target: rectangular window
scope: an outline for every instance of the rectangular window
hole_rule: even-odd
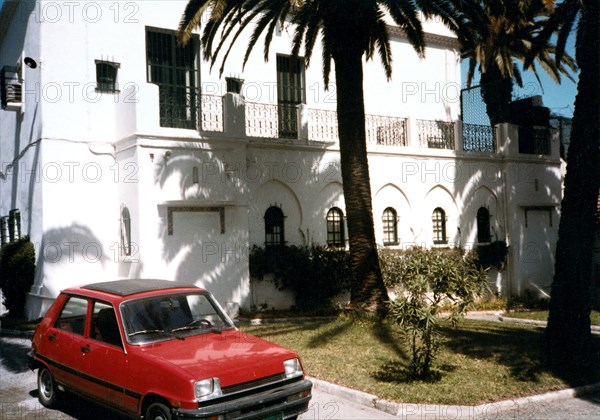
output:
[[[120,65],[121,64],[112,62],[99,60],[95,60],[96,68],[96,83],[97,81],[96,89],[98,92],[113,93],[118,93],[117,76]]]
[[[92,317],[92,322],[90,332],[90,337],[96,340],[119,347],[122,347],[122,342],[118,324],[113,307],[109,303],[99,302],[94,302]]]
[[[87,300],[82,298],[72,297],[66,303],[56,321],[55,327],[65,331],[80,335],[84,334],[87,311]]]
[[[171,31],[147,28],[146,35],[147,69],[147,82],[159,85],[160,126],[177,128],[196,129],[198,117],[198,87],[197,49],[198,42],[197,38],[192,38],[186,46],[182,47],[177,44],[175,32]]]
[[[279,134],[280,138],[298,138],[298,120],[297,116],[298,104],[305,103],[305,76],[304,61],[302,57],[297,57],[277,55],[277,80],[278,102]]]

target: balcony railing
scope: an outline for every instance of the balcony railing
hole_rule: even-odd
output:
[[[335,143],[339,140],[337,114],[335,111],[315,109],[309,109],[308,137],[310,141],[319,142]]]
[[[250,137],[265,138],[272,138],[274,139],[279,137],[278,110],[278,106],[271,104],[263,104],[247,102],[245,105],[246,135]]]
[[[463,148],[465,151],[484,152],[488,152],[492,153],[496,151],[495,144],[495,135],[493,127],[487,125],[467,124],[463,124]]]
[[[267,139],[274,141],[286,139],[307,143],[339,143],[337,113],[332,110],[310,109],[303,105],[266,104],[246,102],[241,98],[233,98],[202,94],[199,100],[200,114],[200,129],[205,132],[223,132],[253,139]],[[495,153],[497,147],[494,129],[489,126],[477,125],[435,120],[412,120],[399,117],[376,115],[365,115],[366,138],[368,146],[401,147],[418,147],[431,149],[458,150],[470,152],[484,152]],[[533,135],[533,153],[545,154],[548,148],[544,142],[544,135]]]
[[[417,125],[419,136],[419,145],[422,147],[440,149],[446,149],[455,150],[455,144],[454,123],[450,122],[430,120],[417,120]]]
[[[201,95],[201,131],[220,132],[224,131],[223,114],[224,116],[223,103],[223,97],[215,95]]]
[[[367,144],[373,144],[387,146],[408,146],[407,125],[405,118],[371,115],[366,115],[366,128]]]

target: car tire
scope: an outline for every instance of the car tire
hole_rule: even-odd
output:
[[[58,388],[53,376],[47,367],[40,367],[38,371],[38,377],[37,381],[38,387],[38,398],[41,404],[45,407],[49,408],[56,407],[58,400]]]
[[[171,411],[167,405],[157,402],[151,404],[146,411],[145,420],[171,420],[172,416],[171,415]]]

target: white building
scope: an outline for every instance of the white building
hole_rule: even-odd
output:
[[[174,36],[185,2],[169,1],[62,2],[64,1],[6,1],[0,16],[0,60],[3,106],[0,112],[0,213],[3,223],[3,241],[29,234],[37,249],[36,279],[28,300],[27,316],[38,318],[61,289],[71,285],[120,278],[163,278],[206,286],[222,303],[283,305],[273,289],[251,289],[248,270],[248,246],[283,241],[292,245],[344,240],[344,204],[340,174],[335,109],[335,85],[325,91],[317,51],[309,68],[290,58],[290,29],[280,27],[265,64],[260,43],[245,69],[240,66],[247,41],[240,39],[222,74],[244,80],[241,95],[227,92],[227,81],[200,56],[198,38],[185,49],[176,47]],[[461,124],[461,77],[457,41],[443,25],[428,21],[426,59],[420,60],[400,31],[392,28],[393,80],[388,83],[378,61],[365,63],[365,93],[368,143],[376,233],[380,246],[467,246],[501,239],[510,245],[506,268],[489,276],[493,291],[512,296],[528,289],[545,293],[551,283],[561,195],[559,144],[547,130],[535,129],[536,137],[515,125],[503,124],[495,128],[495,141],[490,128]]]

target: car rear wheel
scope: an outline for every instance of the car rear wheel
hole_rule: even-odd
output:
[[[161,403],[157,402],[150,405],[147,409],[145,419],[150,420],[171,420],[172,416],[169,407]]]
[[[49,408],[53,407],[57,405],[58,397],[58,391],[56,383],[50,371],[45,367],[40,367],[38,373],[38,399],[42,405]]]

